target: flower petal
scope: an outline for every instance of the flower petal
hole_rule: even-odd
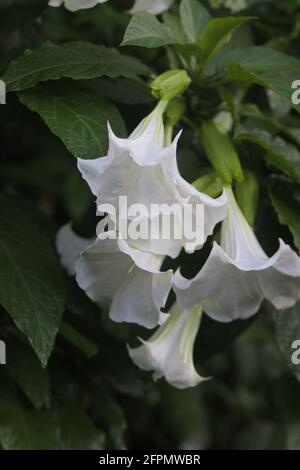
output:
[[[86,9],[91,8],[97,5],[97,4],[106,2],[108,0],[49,0],[49,6],[56,7],[57,7],[65,3],[65,8],[71,11],[76,11],[82,9]]]
[[[118,290],[113,298],[110,310],[110,318],[116,322],[120,322],[135,323],[150,329],[155,327],[161,322],[161,314],[160,310],[165,304],[172,285],[172,275],[169,273],[159,273],[153,274],[134,267],[128,275]]]
[[[110,317],[116,322],[133,322],[149,328],[155,327],[160,321],[160,310],[165,304],[172,285],[172,272],[161,273],[157,270],[153,273],[140,268],[129,254],[131,249],[127,248],[128,253],[119,250],[118,240],[98,240],[84,252],[81,255],[76,264],[76,278],[80,287],[85,290],[89,297],[103,308],[110,309]],[[146,266],[148,261],[144,260],[139,263]],[[138,253],[134,253],[134,259],[138,261]]]
[[[103,157],[92,160],[78,159],[78,167],[83,177],[89,185],[92,192],[97,198],[97,205],[101,204],[112,204],[117,210],[120,196],[127,196],[127,201],[128,207],[134,204],[144,204],[150,212],[150,205],[164,203],[171,204],[174,200],[174,182],[166,180],[162,166],[161,168],[160,162],[165,159],[176,159],[176,147],[172,145],[164,150],[158,149],[147,143],[147,151],[151,153],[149,160],[152,164],[143,164],[133,158],[135,154],[129,139],[118,139],[110,130],[110,149],[115,149],[110,151],[107,157]],[[137,152],[140,156],[141,147],[139,141],[137,144]]]
[[[184,279],[179,272],[175,273],[174,278],[175,289],[178,305],[182,308],[187,308],[196,303],[202,302],[204,311],[212,318],[217,321],[224,322],[229,322],[238,319],[245,319],[251,316],[257,312],[263,299],[263,294],[260,288],[258,279],[255,272],[247,271],[242,271],[236,266],[219,245],[215,243],[208,259],[200,272],[191,280]]]
[[[166,10],[170,8],[170,7],[173,2],[173,0],[136,0],[133,6],[129,12],[132,14],[137,13],[135,12],[145,11],[149,12],[153,14],[159,14]]]
[[[61,263],[66,269],[70,275],[75,275],[75,266],[76,260],[80,254],[82,252],[89,246],[94,242],[94,239],[85,239],[77,235],[72,229],[71,222],[62,227],[58,232],[56,238],[56,244],[57,250],[61,258]]]
[[[273,265],[265,271],[262,271],[258,273],[260,285],[264,295],[277,309],[284,309],[292,307],[300,298],[300,258],[292,249],[281,240],[280,241],[280,247],[276,254],[272,257]]]
[[[202,308],[198,305],[193,308],[182,311],[177,308],[172,309],[171,313],[166,321],[147,342],[142,340],[143,345],[134,349],[129,349],[130,356],[136,365],[145,370],[153,370],[155,378],[159,378],[163,376],[172,385],[180,389],[195,386],[205,379],[198,374],[194,366],[193,359],[193,349],[196,336],[200,325],[202,314]]]
[[[79,285],[93,301],[97,303],[103,308],[109,308],[112,299],[115,293],[121,285],[123,281],[132,267],[132,260],[126,255],[119,251],[116,241],[110,240],[96,240],[94,244],[81,254],[76,263],[76,279]]]
[[[246,269],[228,256],[220,246],[215,243],[212,251],[202,270],[191,280],[184,279],[179,272],[175,273],[174,278],[175,289],[178,304],[183,308],[188,307],[194,303],[201,302],[206,313],[216,321],[226,322],[238,319],[246,319],[257,312],[263,299],[267,299],[278,309],[288,308],[294,305],[296,301],[300,299],[300,257],[287,245],[280,240],[280,248],[272,257],[261,261],[260,265],[254,263],[252,270]]]
[[[157,153],[164,148],[165,132],[163,121],[163,114],[167,105],[167,101],[160,101],[152,112],[147,116],[140,123],[127,139],[116,137],[109,125],[109,131],[110,151],[116,148],[120,150],[121,149],[130,155],[136,163],[143,166],[152,165],[158,162]]]
[[[237,267],[249,272],[254,269],[265,269],[272,263],[260,245],[252,229],[246,220],[239,207],[236,201],[231,187],[226,187],[225,189],[228,201],[228,213],[226,219],[222,222],[221,239],[221,245],[224,250]]]
[[[77,158],[77,164],[78,168],[83,178],[88,184],[90,188],[92,193],[98,198],[102,190],[102,182],[101,177],[105,171],[109,164],[108,157],[102,157],[94,159],[85,159]],[[96,203],[100,204],[100,201]]]

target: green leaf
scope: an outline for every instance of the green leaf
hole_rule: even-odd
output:
[[[202,35],[207,25],[211,18],[211,16],[207,9],[203,6],[196,0],[182,0],[180,4],[180,16],[183,27],[187,37],[192,43],[196,43],[197,37]]]
[[[64,402],[64,403],[58,406],[57,409],[58,420],[60,427],[60,449],[65,450],[102,450],[104,446],[104,436],[102,432],[96,428],[86,415],[80,409],[77,404]]]
[[[298,381],[300,381],[300,364],[293,364],[292,357],[293,353],[295,353],[296,348],[293,347],[293,342],[300,340],[300,301],[295,306],[289,309],[278,311],[274,311],[273,315],[273,319],[274,319],[279,346],[288,366],[294,373]]]
[[[163,18],[163,23],[168,30],[173,39],[176,44],[180,44],[184,45],[189,44],[189,41],[184,30],[181,20],[176,14],[170,13],[170,11],[165,11],[162,16]],[[174,68],[178,66],[178,64],[174,64]],[[172,65],[170,61],[170,66]],[[171,52],[175,53],[175,51]]]
[[[108,140],[107,134],[107,122],[109,122],[113,129],[117,134],[126,135],[124,124],[120,114],[117,108],[103,97],[99,92],[81,88],[77,84],[73,84],[67,88],[60,86],[52,87],[41,85],[32,90],[25,91],[18,94],[20,101],[31,110],[38,113],[53,133],[59,137],[74,156],[84,158],[92,158],[101,156],[106,153]]]
[[[288,226],[293,236],[295,244],[300,251],[300,220],[299,216],[300,212],[300,204],[288,193],[277,188],[274,188],[270,193],[272,203],[278,215],[279,220],[281,224]]]
[[[27,89],[33,87],[42,81],[51,80],[56,80],[64,77],[76,80],[81,79],[91,79],[102,76],[115,77],[133,77],[142,74],[147,74],[149,71],[146,65],[133,57],[122,55],[115,49],[79,41],[77,42],[71,42],[61,45],[57,45],[50,43],[45,43],[37,49],[24,51],[26,52],[16,60],[12,62],[4,74],[1,78],[5,81],[7,87],[7,91],[18,91]]]
[[[299,78],[300,72],[300,60],[267,47],[252,47],[244,49],[237,49],[226,54],[222,59],[223,64],[227,64],[228,68],[228,78],[232,80],[237,80],[244,81],[261,85],[276,92],[290,104],[292,105],[292,83]],[[300,105],[294,105],[294,108],[300,113]]]
[[[17,326],[27,337],[31,345],[37,354],[43,366],[45,366],[51,353],[64,309],[65,299],[65,288],[62,271],[49,240],[26,215],[21,205],[19,209],[17,202],[1,197],[0,202],[0,301],[12,318]]]
[[[279,137],[274,138],[267,132],[259,130],[261,129],[245,130],[240,128],[235,136],[237,140],[249,141],[257,144],[266,150],[265,158],[269,163],[283,172],[299,183],[300,183],[300,153],[297,148],[297,147],[287,142],[283,139]]]
[[[142,104],[154,103],[155,101],[154,97],[152,96],[148,86],[144,81],[140,80],[122,78],[112,79],[102,77],[98,79],[87,82],[84,82],[84,86],[88,85],[91,89],[98,90],[105,97],[115,102],[133,105]]]
[[[271,164],[279,169],[298,182],[300,182],[300,154],[297,148],[293,145],[288,143],[284,140],[279,137],[276,137],[273,142],[266,157],[267,161]]]
[[[14,388],[10,383],[7,387],[2,380],[0,391],[0,438],[1,444],[4,450],[54,450],[58,448],[59,429],[57,425],[56,416],[53,412],[32,411],[25,409],[18,399]]]
[[[9,360],[7,364],[8,370],[10,374],[32,403],[38,409],[44,406],[48,407],[50,403],[50,392],[48,371],[42,367],[32,349],[23,342],[19,340],[10,338],[7,342],[7,349],[9,352]]]
[[[121,45],[124,46],[132,45],[146,47],[148,48],[159,47],[176,43],[176,41],[173,37],[168,27],[159,21],[153,14],[145,12],[140,12],[133,15],[125,32],[125,34]]]
[[[216,18],[211,20],[208,24],[205,30],[203,38],[200,44],[202,48],[202,60],[205,64],[210,60],[223,48],[225,44],[229,42],[235,30],[240,26],[253,19],[253,17],[228,17],[224,18]]]
[[[72,326],[64,322],[62,322],[60,329],[60,335],[66,340],[72,344],[78,349],[85,354],[88,359],[98,354],[98,347],[90,340],[79,332]]]

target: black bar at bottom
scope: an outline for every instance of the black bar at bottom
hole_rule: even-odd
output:
[[[42,468],[54,468],[54,465],[60,464],[67,464],[74,468],[100,468],[107,465],[113,467],[134,469],[139,467],[148,465],[155,466],[159,465],[170,466],[175,465],[179,466],[183,465],[196,466],[204,468],[209,468],[219,464],[223,467],[252,467],[257,464],[282,466],[293,465],[299,465],[300,459],[300,451],[294,451],[203,451],[159,451],[140,450],[136,451],[4,451],[0,452],[0,467],[16,464],[33,467],[38,466]]]

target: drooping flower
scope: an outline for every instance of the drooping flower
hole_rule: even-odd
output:
[[[59,254],[61,258],[61,262],[67,271],[70,276],[75,275],[75,267],[76,261],[80,253],[82,253],[86,248],[94,243],[95,238],[91,239],[86,239],[76,234],[72,229],[71,223],[68,223],[60,228],[57,234],[56,239],[56,247]]]
[[[193,360],[193,352],[195,339],[200,326],[202,315],[202,308],[199,304],[190,308],[182,310],[176,306],[172,308],[167,320],[158,329],[148,341],[140,340],[143,344],[137,348],[129,349],[130,356],[135,364],[139,367],[145,370],[154,371],[154,380],[164,377],[171,385],[181,389],[194,386],[207,379],[200,376],[196,371]]]
[[[92,244],[90,240],[83,239],[74,233],[69,224],[60,230],[57,237],[57,249],[61,256],[61,261],[70,274],[76,273],[76,279],[79,285],[87,294],[93,300],[102,308],[109,310],[110,318],[117,322],[125,322],[136,323],[148,328],[153,328],[159,324],[164,315],[159,310],[165,306],[172,284],[173,271],[159,272],[164,258],[137,250],[130,246],[123,240],[96,239]]]
[[[169,9],[174,0],[135,0],[135,2],[133,6],[130,11],[131,14],[142,11],[146,11],[153,14],[159,14]]]
[[[49,6],[56,7],[58,7],[64,4],[65,8],[71,11],[76,11],[82,9],[86,9],[91,8],[101,3],[104,3],[108,0],[49,0]]]
[[[231,188],[226,188],[228,203],[228,214],[222,225],[220,246],[216,242],[208,259],[199,273],[192,280],[187,280],[178,272],[174,275],[175,290],[180,308],[187,308],[196,303],[201,302],[206,313],[212,318],[218,321],[227,322],[237,319],[246,319],[257,312],[263,300],[267,299],[278,309],[290,308],[300,297],[300,258],[292,249],[281,240],[279,249],[270,259],[260,245],[255,235],[238,206]]]
[[[174,237],[166,240],[161,237],[159,239],[135,240],[130,241],[136,248],[158,254],[176,257],[184,246],[189,252],[201,248],[207,237],[212,234],[216,224],[225,218],[227,207],[227,202],[225,193],[215,200],[198,191],[181,177],[178,169],[176,157],[177,144],[180,133],[170,145],[165,146],[166,136],[163,120],[163,114],[167,104],[165,101],[161,101],[150,115],[145,118],[127,139],[117,138],[109,126],[109,145],[108,156],[92,160],[78,159],[78,167],[83,177],[89,185],[93,193],[97,198],[97,205],[109,204],[118,209],[120,196],[126,196],[128,207],[138,203],[147,209],[149,215],[154,205],[164,205],[169,208],[179,204],[181,209],[190,205],[191,217],[194,227],[197,214],[197,205],[204,207],[203,239],[200,244],[198,239],[193,240],[183,236],[178,238]],[[180,233],[184,233],[182,218],[176,213],[174,218],[176,226],[181,227]],[[157,223],[165,208],[158,215],[153,217],[152,221]]]

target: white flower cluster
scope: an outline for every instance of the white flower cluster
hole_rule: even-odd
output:
[[[174,0],[136,0],[133,6],[129,12],[133,14],[137,12],[144,11],[154,14],[159,14],[166,10],[170,7]],[[49,6],[58,7],[64,4],[65,8],[71,11],[76,11],[82,9],[86,9],[91,8],[97,5],[97,4],[104,3],[109,0],[49,0]]]
[[[114,240],[97,236],[94,241],[86,241],[75,235],[69,225],[62,228],[57,237],[57,245],[63,263],[71,274],[75,273],[78,284],[98,305],[107,310],[113,321],[136,323],[150,329],[160,325],[154,335],[137,348],[128,351],[136,365],[146,370],[153,370],[156,378],[164,376],[168,382],[179,388],[194,386],[204,380],[196,371],[193,361],[193,346],[200,324],[203,311],[213,319],[222,322],[248,318],[257,312],[263,299],[267,299],[278,309],[290,307],[300,298],[300,259],[292,249],[281,241],[279,251],[270,258],[266,255],[238,206],[231,188],[227,186],[220,198],[214,199],[198,191],[181,177],[178,169],[176,156],[178,135],[171,144],[168,140],[169,131],[164,127],[163,118],[166,102],[161,101],[150,115],[143,120],[128,139],[117,138],[109,127],[109,148],[107,157],[78,161],[79,170],[97,199],[97,206],[101,202],[117,205],[118,197],[126,195],[131,204],[140,203],[146,206],[154,203],[165,204],[203,204],[205,217],[204,240],[213,233],[214,227],[222,221],[220,245],[215,243],[208,259],[198,274],[191,280],[186,279],[178,272],[160,271],[166,255],[177,257],[182,248],[186,248],[186,240],[138,240],[124,239],[121,234]],[[168,314],[161,313],[173,286],[177,297],[177,303]],[[195,244],[194,249],[202,248]]]

